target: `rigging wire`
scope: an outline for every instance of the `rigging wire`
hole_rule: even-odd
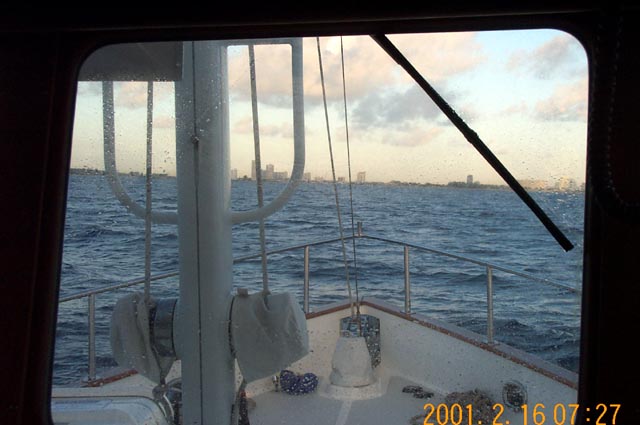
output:
[[[147,107],[146,150],[146,170],[145,185],[146,189],[145,194],[145,258],[144,297],[145,303],[148,307],[151,302],[150,288],[151,280],[151,228],[152,222],[151,218],[152,210],[152,142],[153,120],[153,81],[147,82]]]
[[[316,37],[322,90],[324,108],[329,150],[332,172],[335,200],[342,251],[343,260],[345,269],[346,284],[350,306],[351,317],[355,317],[353,297],[349,277],[349,267],[346,254],[346,248],[342,223],[340,208],[336,178],[335,168],[331,137],[327,103],[324,77],[320,44],[319,37]]]
[[[341,35],[340,40],[341,66],[342,76],[345,128],[347,155],[348,171],[350,208],[352,239],[352,246],[354,269],[354,278],[356,301],[356,311],[358,327],[360,334],[362,333],[360,318],[360,304],[358,282],[358,271],[356,249],[356,239],[354,217],[352,179],[350,147],[349,137],[348,116],[346,86],[343,39]]]
[[[260,138],[259,131],[259,124],[257,98],[257,90],[255,64],[255,54],[253,45],[248,45],[249,55],[250,78],[251,88],[251,95],[253,123],[254,146],[255,156],[255,167],[257,190],[258,207],[262,208],[264,203],[263,190],[263,184],[261,172]],[[259,231],[262,273],[263,295],[269,295],[266,247],[265,226],[264,219],[259,219]]]

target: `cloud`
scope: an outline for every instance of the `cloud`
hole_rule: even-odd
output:
[[[425,77],[434,82],[442,82],[452,77],[472,70],[487,60],[483,52],[483,46],[476,38],[476,34],[469,32],[439,34],[435,33],[427,34],[414,34],[398,35],[389,37],[399,49]]]
[[[147,101],[147,84],[138,82],[123,82],[121,83],[116,83],[114,87],[114,98],[115,106],[133,109],[141,107],[146,107]]]
[[[129,109],[146,108],[147,102],[147,82],[131,81],[125,82],[116,82],[114,85],[114,101],[116,107],[123,107]],[[169,83],[154,83],[154,89],[153,93],[154,99],[154,103],[161,101],[173,94],[173,84]]]
[[[175,117],[173,116],[165,115],[161,115],[153,118],[153,126],[156,128],[167,128],[171,129],[175,128]]]
[[[582,67],[585,61],[578,59],[581,48],[578,42],[568,34],[560,34],[540,46],[532,51],[521,50],[512,54],[507,63],[507,70],[514,72],[522,72],[540,79],[549,79],[558,76],[572,75],[579,71],[578,66]],[[581,65],[577,65],[578,61]]]
[[[448,78],[469,71],[485,60],[481,45],[475,38],[475,33],[451,33],[445,34],[396,35],[390,38],[398,47],[430,81],[443,84]],[[387,88],[414,84],[408,75],[368,36],[343,37],[347,97],[349,102],[360,100],[374,90],[383,91]],[[256,75],[258,98],[262,102],[276,106],[291,107],[291,49],[287,46],[257,46],[255,50],[256,58]],[[322,37],[320,41],[327,101],[343,101],[342,67],[339,37]],[[306,38],[303,43],[304,89],[306,101],[311,105],[320,105],[322,101],[322,87],[320,75],[316,38]],[[233,100],[250,100],[249,70],[247,49],[236,48],[229,59],[230,91]]]
[[[575,121],[586,122],[587,117],[588,97],[588,83],[586,77],[576,82],[559,85],[550,97],[537,103],[535,107],[535,115],[537,119],[548,121]]]
[[[499,115],[503,116],[508,115],[514,115],[525,114],[529,112],[530,108],[524,101],[520,101],[519,103],[513,104],[505,108],[501,111]]]
[[[93,96],[102,94],[102,84],[99,82],[92,82],[78,81],[77,94],[79,96]]]
[[[282,107],[291,107],[292,80],[291,75],[291,48],[287,45],[273,45],[263,46],[259,45],[254,47],[257,94],[259,102]],[[229,89],[231,100],[249,101],[251,97],[250,88],[250,74],[248,48],[235,47],[229,54],[228,69],[230,82]]]
[[[469,123],[473,122],[473,120],[477,118],[481,115],[475,107],[471,104],[465,104],[454,108],[459,116],[466,122]],[[442,115],[447,125],[450,124],[449,119]],[[455,96],[451,97],[455,99]],[[447,100],[449,99],[444,99]]]
[[[426,144],[438,137],[443,131],[441,127],[433,127],[425,128],[417,126],[401,130],[394,130],[392,129],[382,132],[380,139],[380,143],[394,146],[407,147],[414,147]]]
[[[392,73],[392,65],[391,60],[386,60],[386,54],[368,37],[343,37],[344,49],[345,75],[348,102],[356,100],[367,94],[373,89],[380,88],[394,84],[396,80]],[[329,101],[343,101],[342,62],[338,37],[320,39],[323,69],[327,97]],[[306,48],[310,43],[314,49],[308,49],[305,55],[305,96],[318,103],[322,102],[322,86],[316,40],[312,39],[305,43]]]
[[[421,124],[447,126],[451,124],[449,120],[421,88],[417,86],[411,86],[403,91],[372,92],[357,102],[351,114],[351,119],[356,127],[361,129],[376,128],[387,128],[391,127],[401,129],[408,125]],[[439,90],[440,95],[449,103],[463,120],[470,124],[479,115],[473,105],[457,102],[461,97],[458,93],[446,90]]]
[[[260,123],[260,137],[284,138],[293,139],[293,128],[292,123],[284,123],[277,125]],[[253,135],[253,121],[251,117],[245,117],[234,122],[233,129],[234,134],[248,134]]]
[[[280,107],[291,107],[292,102],[291,47],[282,45],[255,46],[256,89],[259,102]],[[353,69],[355,74],[349,74],[348,95],[357,97],[377,83],[389,79],[389,69],[371,69],[366,78],[361,78],[357,64],[362,60],[360,50],[363,45],[370,51],[373,46],[367,37],[358,37],[358,39],[349,41],[350,49],[345,52],[345,61],[349,58],[354,61]],[[313,105],[322,104],[322,85],[320,75],[316,38],[306,38],[303,42],[303,88],[306,102]],[[325,90],[328,101],[343,100],[340,52],[332,48],[327,50],[326,46],[335,44],[334,39],[321,38],[321,48]],[[233,80],[230,86],[230,95],[233,100],[247,101],[251,100],[248,48],[236,50],[229,60],[229,74]]]
[[[389,92],[385,93],[374,91],[363,97],[354,109],[352,114],[355,125],[361,128],[376,127],[391,127],[400,128],[406,125],[406,121],[419,120],[433,121],[440,115],[440,111],[427,95],[422,90],[420,87],[414,86],[400,93]]]

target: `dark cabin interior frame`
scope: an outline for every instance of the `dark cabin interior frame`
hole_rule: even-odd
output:
[[[44,9],[4,10],[0,15],[0,197],[3,206],[0,228],[0,323],[3,342],[0,351],[0,424],[50,424],[49,412],[58,292],[77,76],[83,60],[94,50],[108,43],[199,39],[366,34],[406,32],[554,28],[569,32],[582,42],[589,59],[589,108],[579,402],[581,406],[615,403],[622,404],[616,424],[640,424],[640,403],[637,396],[640,379],[640,351],[633,341],[640,333],[640,103],[640,56],[636,40],[640,40],[640,10],[636,3],[539,1],[485,3],[478,1],[422,2],[412,6],[342,4],[339,10],[325,5],[302,4],[290,9],[272,4],[248,7],[231,3],[225,9],[150,7],[145,9]]]

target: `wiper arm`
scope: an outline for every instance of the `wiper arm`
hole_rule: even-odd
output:
[[[569,251],[575,247],[535,201],[484,143],[480,138],[426,80],[385,35],[381,34],[370,35],[383,49],[393,59],[410,75],[463,135],[476,149],[538,218],[565,251]]]

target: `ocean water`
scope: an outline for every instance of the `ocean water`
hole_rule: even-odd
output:
[[[487,262],[577,288],[581,286],[584,197],[582,193],[533,192],[533,196],[577,247],[566,254],[512,191],[419,186],[363,184],[353,186],[353,220],[362,222],[364,233],[407,242]],[[86,290],[127,281],[144,276],[144,222],[128,213],[113,197],[102,175],[75,175],[70,176],[61,280],[61,297]],[[578,367],[580,295],[494,270],[494,318],[495,338],[573,371]],[[481,334],[486,334],[486,272],[483,266],[411,249],[410,260],[413,312],[449,322]],[[267,249],[273,249],[340,237],[332,184],[307,183],[301,185],[286,207],[266,220]],[[404,302],[403,246],[358,238],[356,248],[357,270],[354,266],[351,242],[346,243],[352,288],[357,274],[359,296],[378,297],[402,307]],[[86,378],[88,345],[87,299],[80,299],[59,304],[54,368],[54,385],[72,385]],[[310,251],[310,308],[346,299],[345,274],[341,245],[337,243],[312,247]],[[272,292],[291,291],[302,301],[303,271],[303,249],[269,256],[269,281]],[[140,286],[98,295],[96,303],[96,341],[98,373],[116,365],[110,354],[109,339],[110,313],[117,298],[129,292],[143,290]],[[152,274],[178,271],[178,238],[176,225],[152,225]],[[258,223],[246,223],[233,227],[233,253],[237,257],[259,253]],[[176,178],[160,177],[153,180],[154,210],[169,211],[176,208]],[[234,286],[260,290],[262,283],[260,260],[238,263],[234,267]],[[255,182],[235,180],[232,185],[233,210],[251,209],[257,205]],[[154,298],[178,297],[178,276],[153,282],[151,291]],[[342,218],[346,236],[352,233],[348,185],[339,185]],[[123,184],[140,203],[144,201],[144,177],[123,177]],[[273,198],[284,186],[280,183],[265,183],[265,202]]]

